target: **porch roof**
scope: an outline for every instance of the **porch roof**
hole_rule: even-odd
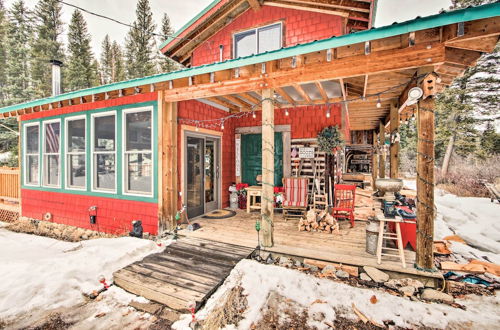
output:
[[[412,76],[414,72],[404,72],[410,68],[424,67],[424,64],[406,64],[406,57],[401,54],[401,63],[405,64],[393,69],[373,68],[377,64],[371,58],[383,59],[378,55],[390,56],[383,51],[402,50],[403,39],[408,40],[413,32],[417,32],[417,47],[413,47],[413,53],[421,60],[426,56],[431,56],[436,47],[431,51],[429,45],[441,46],[439,55],[443,58],[428,58],[428,65],[441,65],[446,62],[444,52],[449,47],[443,43],[451,41],[455,43],[450,46],[475,53],[472,57],[461,54],[453,61],[460,62],[458,67],[446,67],[444,84],[448,84],[468,66],[473,64],[483,51],[491,51],[498,39],[499,25],[497,18],[500,14],[500,3],[491,4],[443,13],[369,30],[295,46],[261,54],[181,70],[82,90],[1,108],[0,113],[3,118],[41,111],[49,111],[56,108],[129,95],[164,90],[166,99],[173,101],[214,97],[237,93],[235,80],[244,85],[246,94],[251,91],[266,88],[268,82],[277,85],[272,87],[282,88],[295,72],[288,64],[278,69],[281,76],[277,78],[261,73],[256,65],[271,62],[271,66],[281,60],[308,55],[316,71],[307,72],[312,78],[301,83],[324,81],[345,78],[350,82],[342,82],[343,89],[364,84],[364,95],[368,86],[368,71],[379,75],[386,72],[406,78]],[[342,74],[335,72],[347,62],[361,59],[360,55],[365,55],[364,67],[357,68],[356,73]],[[457,23],[482,20],[486,20],[479,25],[466,28],[465,35],[457,36]],[[325,55],[328,50],[338,50],[346,53],[341,58],[328,61],[318,57]],[[378,46],[367,53],[365,49],[366,43],[374,41]],[[429,29],[441,28],[437,36],[429,37]],[[236,78],[230,73],[235,70],[252,67],[252,69],[242,71]],[[458,42],[476,42],[478,46],[459,45]],[[482,40],[485,38],[489,38],[486,46]],[[389,46],[397,38],[398,44]],[[296,70],[306,70],[300,67],[292,67]],[[365,82],[356,81],[365,76]],[[380,86],[383,77],[374,87]],[[396,92],[404,92],[404,87]],[[305,71],[297,71],[299,75]],[[333,101],[325,99],[325,103]],[[420,40],[423,44],[418,47]],[[421,61],[414,63],[426,63]]]

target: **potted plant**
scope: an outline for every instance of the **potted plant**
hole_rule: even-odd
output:
[[[343,136],[338,126],[327,126],[318,134],[317,139],[319,150],[328,154],[332,155],[344,145],[345,141]]]
[[[238,183],[237,185],[236,183],[236,188],[238,196],[238,204],[240,209],[246,209],[247,199],[247,195],[246,188],[250,186],[249,185],[245,183]]]

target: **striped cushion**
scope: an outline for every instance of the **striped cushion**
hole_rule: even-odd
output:
[[[285,190],[283,206],[288,207],[307,207],[308,201],[308,178],[284,178],[284,188]]]

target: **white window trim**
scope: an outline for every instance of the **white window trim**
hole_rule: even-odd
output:
[[[151,154],[151,160],[154,167],[155,162],[153,148],[153,137],[155,136],[154,113],[152,105],[147,107],[143,107],[128,109],[123,111],[122,120],[122,139],[123,143],[122,158],[123,169],[122,184],[122,194],[130,196],[153,197],[154,195],[154,172],[151,168],[151,192],[149,193],[134,191],[128,191],[128,171],[127,154],[146,153]],[[151,112],[151,145],[149,151],[127,151],[126,126],[126,115],[130,113],[147,112]]]
[[[233,44],[233,59],[237,59],[236,54],[237,54],[236,49],[236,36],[240,34],[246,33],[250,31],[254,31],[255,32],[256,40],[255,48],[257,53],[253,55],[261,54],[259,52],[259,43],[258,30],[261,29],[275,25],[280,25],[280,40],[279,44],[281,49],[283,46],[283,23],[282,21],[278,21],[273,23],[262,26],[241,31],[238,32],[233,34],[232,40]]]
[[[70,190],[87,191],[87,177],[88,173],[87,168],[88,170],[87,157],[87,126],[88,124],[86,119],[86,115],[77,116],[69,117],[65,119],[65,158],[66,156],[65,163],[65,169],[66,181],[65,188]],[[70,152],[69,149],[68,136],[69,138],[68,129],[68,123],[72,121],[79,120],[83,120],[84,120],[85,140],[84,138],[85,143],[83,152]],[[85,155],[85,181],[84,179],[85,185],[82,187],[75,187],[70,185],[70,179],[71,175],[70,162],[69,163],[70,156],[77,156],[80,155]]]
[[[61,146],[62,132],[61,118],[43,121],[42,144],[42,163],[41,167],[42,171],[42,186],[49,188],[61,188],[62,183],[61,162]],[[58,166],[59,178],[59,184],[55,185],[50,184],[46,184],[47,178],[45,174],[45,167],[44,165],[46,156],[53,156],[58,154],[59,158]],[[59,149],[57,153],[46,153],[46,126],[53,123],[59,123]]]
[[[24,178],[23,182],[25,186],[40,187],[41,183],[41,179],[40,175],[41,171],[40,148],[40,137],[41,133],[40,126],[41,126],[39,122],[31,123],[23,125],[24,130],[23,131],[24,136],[23,143],[24,157],[23,159],[24,163],[23,170],[24,174]],[[27,152],[28,148],[27,147],[27,128],[35,126],[39,127],[38,136],[38,150],[36,154]],[[28,177],[28,164],[27,160],[28,156],[34,156],[38,156],[38,168],[37,172],[38,184],[28,183],[27,179]]]
[[[98,192],[103,193],[116,194],[117,190],[117,178],[118,168],[117,151],[118,147],[117,134],[117,112],[114,110],[110,111],[91,114],[91,137],[90,135],[91,143],[91,163],[90,165],[91,169],[90,173],[92,174],[91,187],[91,192]],[[109,116],[114,115],[115,130],[115,134],[114,151],[95,151],[95,117],[102,117]],[[115,184],[113,189],[100,189],[96,188],[96,181],[97,177],[96,168],[94,165],[95,161],[95,154],[113,154],[115,157]]]

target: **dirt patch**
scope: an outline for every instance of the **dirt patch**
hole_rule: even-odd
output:
[[[3,228],[15,232],[38,235],[66,241],[71,242],[77,242],[85,240],[100,238],[113,238],[118,236],[71,226],[50,222],[24,218],[22,218]]]
[[[66,322],[59,313],[55,313],[49,315],[42,320],[41,320],[37,322],[33,325],[25,328],[22,329],[24,330],[59,330],[66,329],[73,325],[75,323]]]
[[[217,306],[202,323],[203,328],[208,329],[221,329],[228,325],[237,325],[243,318],[243,314],[249,305],[246,297],[243,293],[244,289],[240,286],[236,286],[227,292],[221,299],[222,303]]]

